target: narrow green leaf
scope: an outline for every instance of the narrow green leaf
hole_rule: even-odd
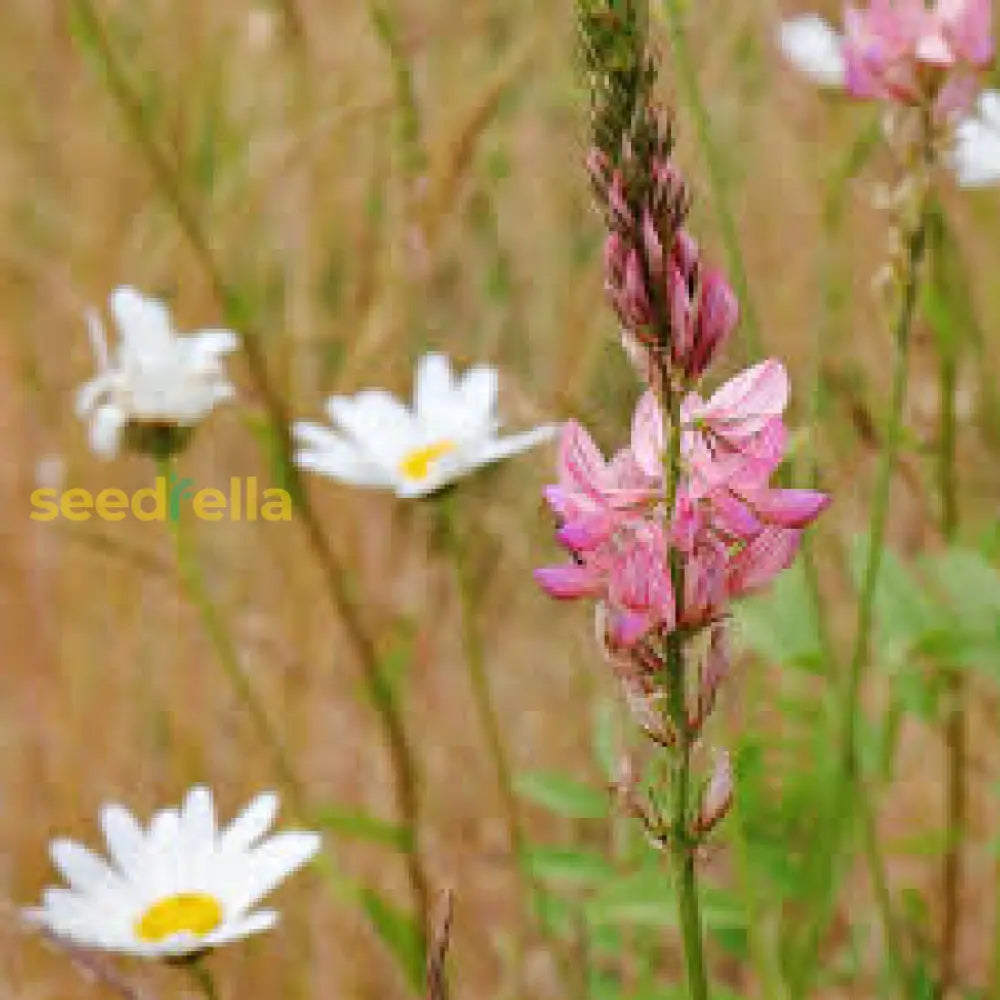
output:
[[[322,829],[336,833],[343,836],[368,842],[386,844],[404,852],[410,849],[412,842],[411,832],[393,823],[367,813],[340,809],[334,806],[320,806],[311,813],[311,822]]]
[[[371,889],[365,889],[362,893],[362,905],[374,928],[396,960],[410,985],[419,994],[423,991],[424,959],[420,931],[415,921]]]
[[[516,778],[515,785],[517,792],[523,797],[562,817],[573,819],[605,819],[609,814],[608,794],[555,772],[526,772]]]
[[[566,849],[534,848],[527,852],[527,864],[537,879],[544,881],[578,884],[604,883],[613,878],[615,873],[613,868],[606,859],[594,853]]]

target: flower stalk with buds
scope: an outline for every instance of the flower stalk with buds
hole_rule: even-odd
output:
[[[710,772],[699,778],[706,725],[729,669],[724,637],[732,601],[767,584],[794,559],[802,530],[822,512],[829,500],[820,492],[772,488],[770,480],[783,459],[788,439],[782,417],[790,395],[787,375],[778,360],[766,361],[733,378],[705,400],[698,390],[739,320],[738,300],[722,272],[709,266],[686,226],[689,192],[674,158],[671,121],[651,102],[655,65],[646,41],[644,13],[637,3],[593,0],[578,7],[585,65],[591,86],[592,149],[587,165],[608,232],[603,251],[606,296],[620,323],[623,347],[648,390],[636,405],[630,444],[607,462],[584,429],[572,420],[563,428],[556,483],[545,494],[558,522],[557,537],[572,561],[535,571],[538,583],[556,599],[595,599],[599,642],[641,730],[670,757],[669,806],[641,802],[634,787],[622,797],[630,812],[641,819],[651,840],[669,853],[675,871],[688,990],[693,1000],[708,998],[696,875],[698,851],[731,807],[735,786],[729,755],[716,752]]]

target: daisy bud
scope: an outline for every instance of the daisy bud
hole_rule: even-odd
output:
[[[701,837],[710,833],[727,814],[732,804],[734,793],[733,775],[730,754],[724,750],[716,754],[712,775],[704,791],[699,814],[695,822],[694,832]]]

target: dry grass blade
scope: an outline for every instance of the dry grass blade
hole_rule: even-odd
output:
[[[454,907],[454,892],[448,889],[442,896],[433,929],[433,934],[428,952],[426,981],[427,985],[426,1000],[447,1000],[446,961],[450,940]]]

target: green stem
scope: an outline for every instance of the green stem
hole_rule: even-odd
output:
[[[168,522],[174,544],[180,581],[188,597],[199,613],[203,627],[234,691],[252,721],[258,737],[271,755],[279,779],[291,798],[293,807],[300,816],[306,811],[303,784],[294,770],[276,728],[244,669],[235,643],[219,611],[209,595],[193,543],[183,522],[182,513],[171,510],[168,514]],[[158,473],[166,480],[168,491],[174,464],[168,455],[159,455],[156,460]]]
[[[226,316],[226,321],[242,332],[239,342],[253,388],[265,408],[271,432],[264,446],[267,460],[277,460],[283,485],[289,490],[310,546],[322,570],[328,595],[357,657],[367,692],[380,723],[394,779],[394,792],[400,821],[409,834],[405,861],[412,894],[425,938],[429,927],[431,902],[420,837],[419,771],[414,750],[389,681],[383,673],[377,644],[366,626],[360,604],[351,591],[345,571],[306,492],[300,472],[294,462],[290,433],[290,413],[287,403],[275,389],[259,332],[254,330],[245,302],[225,278],[178,172],[151,131],[142,102],[126,76],[109,41],[104,25],[90,0],[75,0],[75,8],[88,41],[104,69],[108,89],[148,166],[159,189],[170,206]]]
[[[197,959],[187,964],[192,978],[207,1000],[219,1000],[219,994],[212,975],[202,959]]]
[[[892,479],[902,442],[904,427],[904,408],[907,392],[910,342],[927,239],[929,216],[928,205],[923,204],[916,229],[909,235],[900,309],[894,328],[894,358],[888,424],[877,472],[870,518],[867,554],[860,587],[855,636],[841,708],[839,761],[830,800],[831,813],[823,828],[816,855],[819,864],[820,902],[815,917],[808,926],[795,977],[796,993],[801,994],[805,989],[806,970],[814,967],[817,948],[833,899],[836,859],[847,826],[854,813],[852,806],[857,795],[862,792],[862,772],[858,742],[862,683],[870,659],[877,587],[881,569],[890,504]]]
[[[499,718],[493,698],[486,666],[482,640],[478,626],[478,611],[477,588],[460,527],[460,518],[456,516],[457,493],[453,492],[441,500],[442,530],[453,559],[460,606],[464,658],[479,724],[485,736],[502,803],[509,841],[519,880],[523,907],[529,906],[537,890],[526,864],[523,826],[514,787],[509,755],[503,736]],[[523,935],[519,934],[519,950],[523,951]]]
[[[730,204],[727,190],[726,171],[715,139],[686,38],[679,0],[663,0],[670,32],[675,66],[694,118],[695,128],[708,170],[712,198],[727,258],[727,268],[733,279],[737,295],[741,303],[742,324],[747,354],[752,357],[763,354],[762,338],[756,310],[750,296],[748,275],[733,212]]]
[[[672,764],[671,786],[672,790],[670,851],[675,875],[679,917],[688,991],[690,1000],[708,1000],[708,990],[695,864],[697,843],[691,837],[691,753],[693,741],[687,710],[684,641],[679,625],[683,610],[684,570],[682,554],[671,545],[669,552],[669,563],[678,625],[668,633],[666,641],[666,660],[668,708],[676,738]],[[667,516],[673,516],[681,473],[681,430],[680,393],[672,392],[670,399],[665,497]]]
[[[947,995],[955,979],[962,876],[962,856],[967,816],[967,714],[965,708],[965,680],[961,669],[944,668],[946,714],[945,723],[946,765],[946,849],[943,861],[943,905],[942,909],[940,987],[942,995]],[[956,453],[957,423],[956,416],[957,360],[953,346],[943,345],[940,372],[940,432],[938,474],[941,499],[941,529],[944,540],[950,545],[956,540],[959,522]]]

